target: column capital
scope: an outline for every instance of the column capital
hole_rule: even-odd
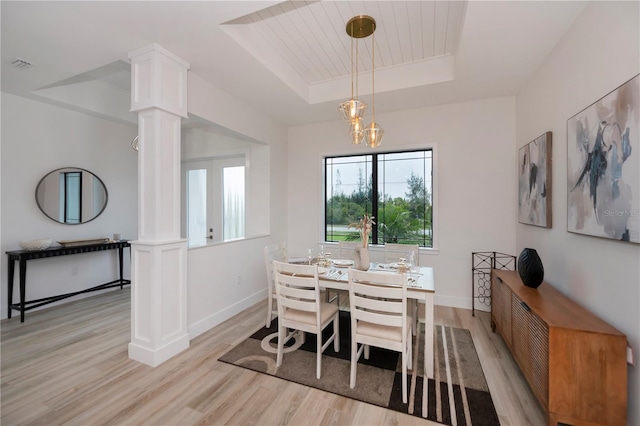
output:
[[[191,65],[158,44],[154,43],[130,52],[128,56],[131,60],[132,69],[131,78],[131,111],[138,111],[150,108],[158,108],[182,117],[187,117],[187,72]]]

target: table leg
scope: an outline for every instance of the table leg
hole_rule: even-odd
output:
[[[423,406],[422,415],[424,419],[428,417],[428,378],[434,378],[434,320],[434,294],[429,292],[425,293],[425,294],[425,324],[424,347],[424,363],[423,400]]]
[[[25,314],[25,309],[26,287],[26,260],[20,259],[19,265],[20,271],[20,308],[21,322],[24,322]]]
[[[7,296],[8,304],[8,318],[12,318],[12,308],[11,308],[13,296],[14,279],[15,265],[15,260],[9,258],[8,267],[8,292]]]
[[[433,352],[434,344],[434,293],[426,293],[425,300],[425,355],[424,359],[425,363],[425,371],[429,378],[434,378],[434,356]]]

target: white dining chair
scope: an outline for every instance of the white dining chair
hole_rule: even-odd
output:
[[[297,265],[274,261],[276,291],[278,298],[278,342],[276,367],[280,367],[282,363],[284,344],[288,338],[287,329],[299,330],[304,333],[316,333],[317,350],[316,361],[316,378],[321,379],[321,356],[325,349],[333,342],[333,348],[336,353],[340,351],[339,328],[339,312],[338,305],[321,301],[320,295],[317,265]],[[322,331],[333,322],[333,333],[323,345],[322,339]]]
[[[265,246],[263,251],[268,283],[267,314],[266,327],[269,328],[274,315],[278,315],[277,307],[273,305],[277,298],[274,282],[274,276],[273,260],[284,262],[288,260],[286,244],[285,242],[275,244]]]
[[[409,261],[411,252],[415,253],[414,254],[414,266],[419,266],[419,244],[407,244],[389,243],[385,243],[384,248],[384,263],[398,262],[400,258],[404,258]]]
[[[344,241],[338,241],[338,254],[337,258],[341,259],[354,260],[355,262],[356,256],[356,247],[361,246],[362,242]]]
[[[407,403],[407,368],[411,369],[412,357],[412,318],[407,312],[407,274],[361,271],[351,268],[348,272],[351,325],[351,359],[350,388],[354,388],[356,384],[357,363],[363,351],[365,359],[369,359],[369,346],[374,346],[400,352],[402,361],[402,395],[403,403]]]
[[[414,252],[414,258],[413,267],[420,267],[419,250],[419,244],[409,244],[385,243],[384,248],[384,263],[398,262],[400,258],[405,258],[410,264],[411,252]],[[424,301],[413,301],[412,310],[414,317],[414,328],[413,330],[414,336],[417,332],[418,326],[424,316],[425,315],[420,316],[419,312],[424,313]]]

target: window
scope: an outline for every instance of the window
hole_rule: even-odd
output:
[[[376,223],[370,235],[370,244],[398,243],[415,244],[425,247],[433,247],[432,198],[433,191],[432,178],[433,154],[432,150],[380,153],[366,155],[325,157],[325,241],[358,240],[359,235],[356,229],[348,228],[348,224],[355,222],[366,213],[374,215]]]

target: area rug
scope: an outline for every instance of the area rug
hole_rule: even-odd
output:
[[[423,323],[418,334],[414,338],[414,349],[413,370],[408,370],[409,399],[407,404],[402,403],[401,372],[401,361],[399,353],[382,349],[371,347],[369,361],[361,357],[358,364],[356,388],[351,390],[349,385],[350,369],[350,313],[342,311],[340,315],[340,351],[335,353],[331,344],[322,355],[322,379],[316,379],[316,340],[314,335],[308,335],[303,344],[299,338],[292,339],[285,348],[282,367],[276,368],[277,320],[272,321],[271,327],[261,329],[218,359],[224,362],[357,400],[416,416],[421,418],[425,406],[423,386],[424,382],[423,365]],[[499,425],[498,418],[469,330],[438,325],[435,331],[435,378],[428,380],[427,419],[449,425]],[[329,337],[332,327],[328,327],[324,340]]]

